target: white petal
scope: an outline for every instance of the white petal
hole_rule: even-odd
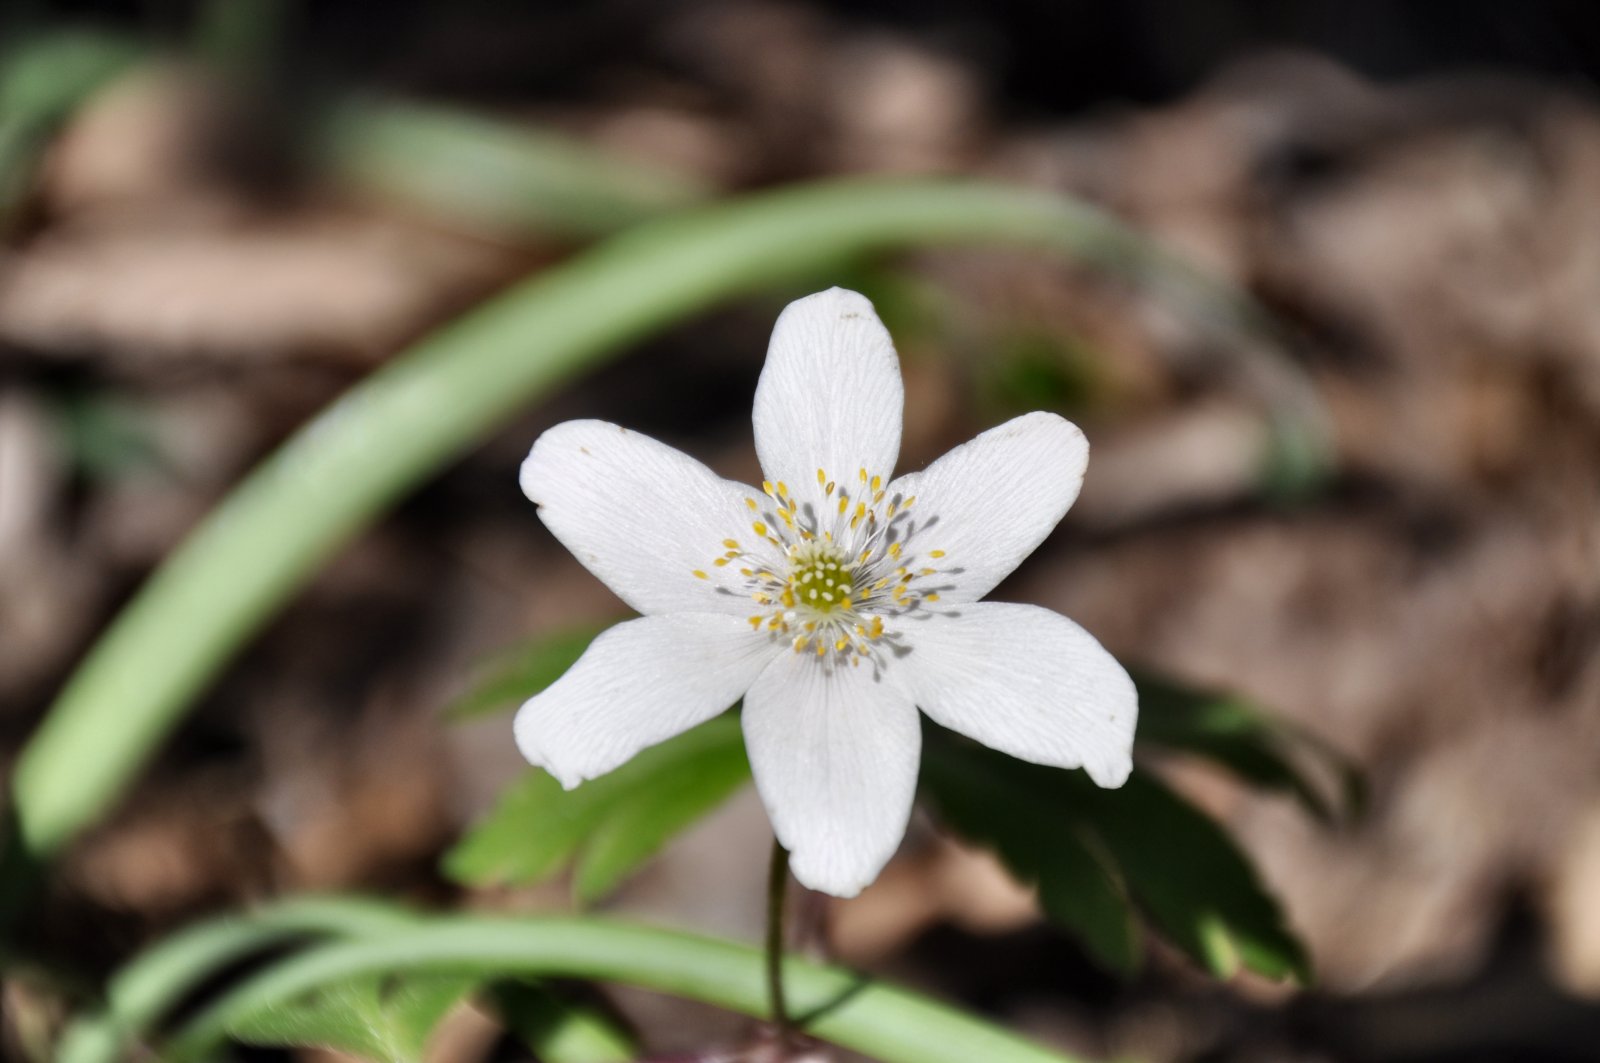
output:
[[[1083,767],[1100,786],[1119,787],[1131,771],[1131,750],[1137,715],[1137,694],[1128,673],[1091,635],[1065,617],[1040,607],[1005,603],[974,603],[905,627],[912,651],[895,663],[920,708],[935,721],[995,749],[1030,762],[1058,767]]]
[[[577,663],[553,685],[523,704],[514,721],[516,744],[530,763],[547,768],[567,789],[618,767],[639,752],[718,715],[740,698],[778,651],[769,636],[754,633],[742,619],[714,614],[679,614],[641,618],[618,624],[597,637]]]
[[[731,590],[740,565],[715,566],[726,551],[723,541],[731,538],[765,557],[771,547],[754,535],[747,497],[763,501],[755,490],[721,478],[692,457],[644,435],[602,421],[586,420],[558,424],[539,437],[521,467],[520,482],[525,495],[538,504],[541,519],[572,554],[635,611],[646,614],[688,611],[746,614],[752,608],[747,594]]]
[[[1087,464],[1088,444],[1079,428],[1053,413],[1035,412],[1013,419],[948,452],[924,470],[909,474],[889,485],[889,497],[915,498],[906,558],[927,559],[931,551],[943,551],[940,560],[925,562],[939,569],[940,596],[947,601],[975,601],[987,594],[1048,536],[1078,496]]]
[[[909,818],[920,759],[920,720],[907,692],[866,665],[827,672],[817,658],[787,650],[774,661],[746,694],[742,727],[755,780],[779,841],[791,852],[791,870],[805,886],[840,897],[853,896],[875,879],[900,844]]]
[[[887,480],[892,473],[900,445],[904,400],[898,360],[890,337],[865,296],[835,287],[793,302],[778,317],[756,393],[753,416],[756,446],[763,469],[772,482],[786,482],[798,498],[810,498],[817,487],[817,469],[825,470],[829,478],[854,485],[861,467]]]

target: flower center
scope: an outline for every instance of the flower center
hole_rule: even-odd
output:
[[[712,561],[719,593],[748,596],[760,610],[748,618],[753,629],[790,643],[794,651],[855,666],[865,659],[877,667],[881,662],[880,642],[894,643],[898,632],[885,629],[885,622],[929,609],[945,588],[932,577],[951,574],[943,550],[923,550],[924,530],[937,523],[912,516],[913,497],[889,496],[882,478],[860,469],[853,484],[837,481],[819,468],[816,491],[811,498],[797,500],[785,483],[763,483],[764,502],[747,498],[754,540],[724,539],[724,553]],[[711,572],[696,568],[694,576],[711,581]]]
[[[785,585],[798,605],[811,612],[829,616],[836,610],[850,611],[854,590],[854,569],[846,555],[833,545],[813,541],[799,544],[790,553],[791,571]]]

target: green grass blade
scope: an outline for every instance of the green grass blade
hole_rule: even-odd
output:
[[[514,125],[461,111],[399,101],[351,100],[331,109],[316,127],[318,164],[344,181],[380,198],[416,205],[448,223],[489,236],[541,234],[567,238],[589,238],[690,206],[706,199],[709,191],[684,175],[615,159],[574,139],[553,132]]]
[[[625,983],[764,1017],[767,1003],[760,951],[748,946],[676,932],[587,918],[507,918],[462,916],[433,919],[425,926],[374,940],[326,945],[282,961],[204,1008],[174,1034],[161,1057],[174,1063],[201,1060],[225,1040],[231,1024],[247,1014],[353,978],[395,970],[575,977]],[[814,1016],[805,1028],[813,1035],[887,1063],[1066,1063],[1066,1058],[923,996],[883,984],[842,969],[789,958],[784,968],[793,1013]]]
[[[254,912],[205,922],[172,935],[129,962],[110,982],[104,1009],[77,1017],[64,1033],[53,1057],[60,1063],[114,1063],[131,1057],[133,1041],[152,1030],[197,989],[240,960],[298,941],[322,938],[362,939],[390,936],[422,925],[422,916],[386,903],[356,898],[307,896]],[[603,1017],[587,1009],[560,1006],[536,987],[524,986],[525,1009],[544,1003],[540,1028],[528,1031],[530,1040],[549,1063],[594,1063],[628,1043]]]

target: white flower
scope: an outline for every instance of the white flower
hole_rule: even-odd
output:
[[[602,633],[568,673],[521,708],[514,727],[520,750],[570,788],[620,766],[641,750],[712,718],[743,697],[743,730],[757,788],[800,882],[836,896],[852,896],[872,881],[896,850],[908,822],[920,760],[919,708],[937,722],[1020,759],[1060,767],[1083,767],[1100,786],[1118,787],[1128,775],[1137,708],[1134,687],[1124,669],[1084,630],[1056,613],[1035,606],[978,602],[1048,536],[1079,493],[1089,447],[1078,428],[1053,413],[1033,412],[979,435],[923,470],[890,480],[900,447],[903,389],[892,341],[864,296],[837,288],[793,302],[778,318],[755,398],[753,432],[767,482],[758,490],[720,478],[693,458],[647,437],[598,420],[566,422],[541,435],[521,468],[520,484],[555,537],[641,616]]]

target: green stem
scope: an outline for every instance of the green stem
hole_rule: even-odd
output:
[[[765,947],[766,973],[770,1006],[769,1013],[780,1048],[791,1040],[792,1025],[785,998],[783,964],[785,947],[784,924],[784,912],[789,876],[789,853],[775,837],[773,843],[769,866]]]
[[[425,926],[371,940],[327,945],[285,960],[205,1006],[174,1034],[161,1057],[173,1063],[201,1060],[225,1040],[231,1024],[258,1009],[280,1005],[319,988],[364,975],[402,970],[411,973],[439,970],[597,979],[619,982],[689,998],[757,1016],[767,1015],[768,1003],[761,952],[747,946],[675,932],[590,918],[507,918],[462,916],[438,918]],[[807,1033],[889,1063],[1072,1063],[1066,1058],[918,994],[884,985],[849,971],[790,958],[784,962],[784,976],[795,1007],[808,1017]]]

